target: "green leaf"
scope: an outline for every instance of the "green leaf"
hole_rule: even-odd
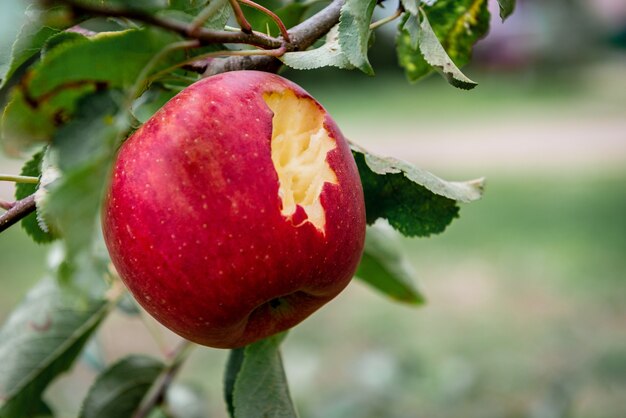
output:
[[[140,123],[144,123],[148,120],[166,103],[180,91],[167,89],[156,85],[146,91],[139,99],[135,101],[132,111],[133,115]]]
[[[419,18],[417,15],[409,14],[405,14],[401,24],[401,29],[408,35],[409,39],[409,44],[412,50],[417,50],[419,46],[419,39],[420,31]]]
[[[80,42],[86,38],[90,38],[89,37],[81,33],[66,30],[53,35],[48,38],[42,47],[40,53],[41,57],[45,57],[46,54],[51,52],[54,48],[61,45],[66,42]]]
[[[91,335],[109,311],[110,305],[102,299],[92,298],[68,288],[60,287],[57,281],[52,279],[45,279],[29,292],[25,300],[13,311],[0,331],[0,417],[7,418],[30,416],[41,412],[41,396],[46,387],[59,375],[69,369]]]
[[[212,13],[208,19],[205,22],[203,26],[208,29],[223,30],[232,14],[232,9],[228,1],[229,0],[211,0],[207,7],[211,7]]]
[[[298,52],[289,52],[280,57],[283,63],[292,68],[300,70],[306,70],[330,66],[345,69],[353,69],[354,67],[343,53],[339,41],[338,24],[328,32],[325,44],[315,49]]]
[[[120,109],[120,97],[116,97],[114,91],[105,91],[85,97],[80,103],[79,111],[74,119],[56,132],[51,149],[57,165],[62,171],[62,177],[55,181],[47,188],[48,194],[45,200],[39,205],[39,209],[47,222],[53,225],[54,229],[59,231],[64,239],[68,262],[65,277],[73,276],[81,278],[81,285],[91,288],[97,283],[101,283],[102,265],[101,258],[97,257],[94,243],[99,242],[101,232],[98,220],[101,203],[115,151],[130,127],[127,113]]]
[[[489,28],[490,16],[487,0],[440,0],[431,6],[424,9],[430,23],[445,49],[457,66],[462,67],[470,61],[473,45],[487,34]]]
[[[401,3],[405,10],[410,14],[416,16],[419,12],[419,8],[420,0],[401,0]]]
[[[504,21],[514,12],[516,1],[514,0],[498,0],[499,7],[500,11],[500,16],[502,20],[503,21]]]
[[[49,406],[40,398],[30,402],[23,410],[17,411],[8,409],[4,410],[0,409],[0,418],[21,418],[27,416],[30,418],[53,418],[54,416],[53,412]]]
[[[419,45],[420,51],[428,64],[438,70],[448,81],[452,85],[459,88],[468,90],[474,88],[477,84],[465,76],[454,63],[448,55],[433,31],[426,16],[423,16],[421,26],[420,24]]]
[[[37,243],[49,243],[57,237],[48,231],[44,231],[40,225],[37,213],[33,213],[22,219],[21,224],[28,235]],[[21,171],[21,175],[36,177],[41,177],[41,166],[44,153],[43,149],[36,153],[26,162]],[[15,198],[18,200],[25,198],[35,193],[38,188],[38,184],[16,183]]]
[[[415,286],[415,273],[408,260],[404,255],[396,232],[384,223],[377,222],[367,229],[364,252],[356,273],[357,277],[388,296],[397,301],[415,305],[420,305],[424,303],[424,298]]]
[[[228,363],[225,378],[225,394],[229,411],[234,418],[294,418],[298,416],[291,399],[279,349],[280,344],[287,334],[283,333],[265,339],[237,350],[232,350]]]
[[[9,102],[2,119],[2,137],[5,147],[13,151],[27,148],[34,142],[50,140],[57,128],[71,118],[76,109],[76,102],[88,93],[106,88],[115,89],[128,89],[132,87],[143,70],[153,57],[168,45],[180,39],[178,36],[158,29],[147,28],[101,33],[91,37],[75,37],[56,46],[45,54],[42,60],[35,65],[27,78],[13,90]],[[167,55],[153,69],[153,73],[183,59],[184,53],[179,51]]]
[[[169,0],[74,0],[79,4],[89,4],[102,7],[108,7],[116,9],[120,9],[120,8],[133,10],[154,11],[164,8],[168,6]]]
[[[244,354],[245,348],[238,348],[230,350],[224,377],[224,396],[230,418],[235,418],[234,409],[234,387],[244,359]]]
[[[56,163],[63,173],[62,177],[50,186],[48,199],[45,205],[45,215],[52,217],[54,223],[69,243],[68,255],[78,252],[90,244],[96,227],[95,222],[109,169],[116,149],[129,127],[129,122],[119,109],[119,99],[115,98],[113,92],[106,91],[99,93],[95,93],[81,100],[78,113],[74,119],[56,132],[51,149],[56,154]]]
[[[143,399],[166,366],[160,361],[143,355],[130,355],[117,362],[99,375],[90,389],[81,409],[80,418],[131,418]]]
[[[24,93],[20,87],[13,89],[10,100],[3,113],[1,127],[1,138],[5,150],[8,154],[17,155],[33,146],[34,143],[50,141],[53,133],[57,127],[69,119],[76,109],[76,102],[87,93],[94,91],[94,86],[87,85],[71,89],[64,90],[42,103],[35,105]]]
[[[367,219],[368,224],[372,224],[379,218],[387,219],[394,228],[406,236],[426,236],[443,232],[453,219],[457,217],[459,210],[457,202],[473,202],[482,196],[483,179],[466,182],[447,182],[428,172],[403,161],[388,157],[380,157],[370,154],[353,144],[352,149],[364,189]]]
[[[229,0],[211,0],[202,12],[207,14],[202,26],[207,29],[222,30],[225,26],[232,14],[232,9],[228,1]],[[160,11],[156,14],[162,17],[167,17],[189,23],[194,20],[202,7],[194,7],[180,9],[171,7],[168,9]]]
[[[43,95],[49,94],[56,89],[73,84],[93,84],[104,83],[110,88],[128,88],[134,84],[139,74],[154,55],[162,50],[166,45],[181,40],[178,36],[162,30],[149,28],[100,33],[91,37],[64,43],[56,47],[46,55],[33,74],[28,86],[30,94],[35,101],[41,100]],[[157,71],[168,66],[167,60],[163,60],[153,71]],[[172,54],[182,60],[182,53]],[[85,59],[85,57],[97,57],[97,59]]]
[[[470,59],[473,45],[480,39],[485,36],[488,30],[490,17],[487,0],[439,0],[432,5],[422,5],[423,13],[447,54],[457,67],[461,67],[468,63]],[[409,80],[413,82],[433,72],[433,67],[429,65],[415,43],[415,24],[404,27],[411,15],[406,13],[400,24],[398,36],[396,40],[399,63],[404,69]]]
[[[22,74],[29,63],[33,62],[38,58],[40,50],[50,37],[61,32],[61,30],[67,27],[71,24],[71,20],[66,16],[50,11],[44,13],[31,7],[26,14],[27,21],[23,25],[18,34],[12,48],[10,60],[4,72],[0,72],[0,96],[4,97],[7,85],[12,78]]]
[[[374,9],[376,5],[376,0],[346,0],[341,9],[339,28],[339,43],[343,52],[350,63],[364,72],[369,75],[373,75],[374,71],[369,62],[367,56],[370,35],[371,31],[369,27]]]
[[[168,9],[185,11],[184,12],[188,13],[195,14],[201,9],[206,6],[206,4],[210,2],[209,0],[168,0]]]

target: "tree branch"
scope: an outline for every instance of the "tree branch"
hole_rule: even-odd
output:
[[[246,44],[268,49],[274,49],[279,48],[282,44],[281,40],[256,32],[247,33],[243,31],[235,32],[209,30],[201,27],[198,28],[191,24],[176,20],[161,17],[154,15],[135,9],[122,9],[98,6],[94,4],[83,2],[79,3],[74,0],[57,0],[53,3],[66,5],[76,12],[80,12],[94,16],[116,17],[120,17],[138,21],[175,32],[187,38],[196,39],[205,44],[225,43],[228,44]]]
[[[341,8],[345,0],[333,0],[327,7],[303,22],[295,26],[289,30],[290,42],[285,45],[287,52],[298,51],[304,50],[311,46],[315,41],[325,35],[332,27],[338,23]],[[273,72],[277,72],[282,64],[277,58],[269,56],[256,56],[240,57],[239,56],[224,58],[216,58],[208,61],[203,76],[207,77],[216,74],[229,71],[244,70],[257,70]]]
[[[34,211],[36,207],[34,196],[35,195],[31,195],[27,197],[14,203],[12,207],[0,216],[0,232],[4,231]]]
[[[196,25],[157,16],[136,9],[117,9],[99,6],[89,3],[79,3],[74,0],[55,0],[56,3],[66,5],[79,12],[97,16],[124,17],[173,31],[187,38],[199,40],[203,43],[246,44],[266,49],[277,50],[288,52],[307,50],[317,39],[323,37],[339,21],[340,13],[344,0],[334,0],[326,7],[303,22],[295,26],[288,31],[288,39],[271,37],[258,32],[248,33],[241,31],[216,31],[203,28]],[[273,54],[266,56],[234,56],[223,58],[210,58],[195,63],[189,67],[195,71],[202,72],[204,77],[228,71],[243,70],[257,70],[273,72],[277,72],[282,64]]]

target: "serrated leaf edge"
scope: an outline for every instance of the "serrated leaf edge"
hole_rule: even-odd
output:
[[[435,194],[458,202],[469,203],[480,199],[484,191],[485,181],[484,177],[466,181],[446,181],[431,173],[403,160],[392,157],[382,157],[374,155],[355,143],[350,142],[350,146],[352,150],[362,154],[369,169],[373,172],[380,175],[391,174],[402,174],[414,183],[418,184]],[[422,180],[411,174],[411,170],[415,170],[422,174],[434,179],[440,184],[442,184],[440,188],[425,184]],[[461,198],[446,190],[443,185],[448,185],[454,188],[461,194],[469,196],[467,198]],[[380,168],[373,162],[377,160],[386,163],[384,168]]]

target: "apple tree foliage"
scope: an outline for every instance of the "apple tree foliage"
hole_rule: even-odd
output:
[[[477,85],[460,70],[470,59],[473,45],[488,32],[490,17],[487,0],[384,0],[334,0],[330,1],[272,0],[249,1],[219,0],[48,0],[29,3],[26,22],[16,38],[8,61],[0,66],[1,139],[4,152],[9,156],[32,155],[16,179],[16,203],[5,203],[0,225],[2,230],[18,220],[36,243],[52,243],[48,273],[15,308],[0,330],[0,418],[55,416],[44,397],[47,386],[81,359],[101,371],[82,405],[79,417],[203,416],[201,407],[181,403],[179,393],[201,406],[201,395],[173,381],[191,346],[185,342],[164,360],[133,353],[114,364],[103,364],[86,350],[108,313],[118,308],[131,315],[139,312],[110,267],[98,220],[103,192],[115,152],[123,140],[172,96],[203,76],[236,69],[279,70],[282,65],[306,71],[329,66],[375,74],[367,56],[375,30],[384,24],[397,25],[397,60],[411,82],[438,71],[454,88],[471,89]],[[420,306],[424,300],[414,281],[414,272],[400,250],[397,236],[424,237],[442,232],[459,213],[459,204],[480,199],[482,181],[448,182],[401,160],[374,155],[353,143],[352,148],[364,188],[368,226],[365,250],[356,277],[396,301]],[[284,333],[230,352],[224,379],[226,404],[231,417],[294,417],[298,415],[291,400],[279,349]],[[498,0],[502,20],[514,10],[514,0]],[[373,22],[374,11],[383,6],[396,11]]]

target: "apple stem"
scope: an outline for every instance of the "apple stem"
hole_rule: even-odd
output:
[[[270,10],[259,4],[251,0],[230,0],[233,1],[237,1],[248,6],[256,9],[264,13],[270,17],[277,25],[281,33],[283,38],[286,42],[290,42],[289,34],[284,24],[278,15],[277,15]]]
[[[133,418],[144,418],[148,416],[155,407],[163,403],[166,393],[181,367],[184,362],[188,357],[191,351],[196,345],[186,340],[182,340],[169,357],[171,359],[160,374],[148,393],[133,416]]]

